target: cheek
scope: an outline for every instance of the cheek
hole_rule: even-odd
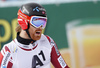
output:
[[[35,32],[35,30],[30,30],[30,34],[34,34]]]
[[[35,28],[31,26],[29,29],[30,34],[34,34],[36,29]]]

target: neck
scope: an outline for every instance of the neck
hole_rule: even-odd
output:
[[[17,38],[18,42],[25,45],[29,45],[30,43],[34,43],[36,41],[34,40],[26,38],[28,37],[19,36],[22,34],[18,32],[17,34]],[[24,35],[24,34],[23,33],[23,35]]]
[[[26,32],[27,31],[22,30],[19,35],[21,37],[26,39],[30,39],[30,38]]]

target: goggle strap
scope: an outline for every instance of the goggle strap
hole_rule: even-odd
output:
[[[25,30],[29,37],[31,38],[31,37],[28,30],[30,26],[29,27],[29,22],[28,24],[28,28]]]

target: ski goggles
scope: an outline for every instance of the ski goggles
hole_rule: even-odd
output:
[[[43,29],[44,28],[45,28],[47,21],[47,17],[35,16],[30,16],[32,17],[25,15],[27,14],[23,14],[19,8],[18,15],[25,19],[29,21],[31,25],[37,28],[39,28],[41,25]]]
[[[32,16],[30,20],[30,24],[35,27],[38,28],[41,26],[43,27],[41,28],[45,28],[47,22],[47,18],[45,17],[36,16]]]

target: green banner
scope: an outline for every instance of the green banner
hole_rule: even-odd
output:
[[[48,35],[53,38],[57,45],[59,49],[63,48],[67,48],[69,47],[68,43],[67,36],[66,24],[71,21],[85,19],[85,20],[87,19],[91,19],[96,18],[94,19],[98,18],[96,19],[100,18],[100,2],[96,3],[90,2],[78,2],[76,3],[72,3],[56,4],[49,4],[43,5],[45,8],[47,12],[48,21],[44,34],[47,35]],[[1,49],[3,45],[9,42],[15,38],[16,36],[15,28],[17,24],[17,14],[19,7],[2,7],[4,8],[0,8],[0,49]],[[92,22],[88,23],[88,24],[92,24],[90,23]],[[94,22],[93,22],[94,24],[96,23]],[[99,23],[100,23],[100,22],[96,22]],[[86,22],[85,24],[87,24]]]

